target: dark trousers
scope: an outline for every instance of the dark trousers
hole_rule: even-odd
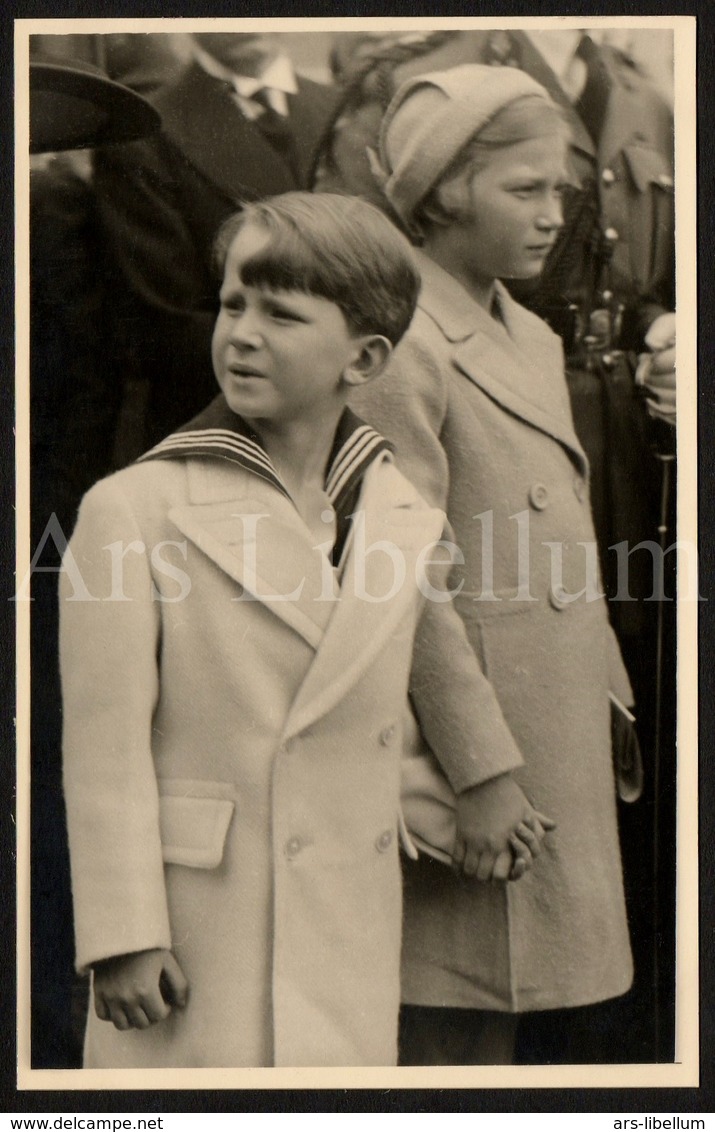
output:
[[[442,1007],[403,1005],[400,1014],[399,1065],[448,1065],[511,1064],[513,1060],[514,1043],[518,1016],[501,1012]]]

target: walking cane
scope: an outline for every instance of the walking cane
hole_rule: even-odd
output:
[[[665,423],[658,434],[655,456],[661,467],[661,485],[658,536],[663,574],[661,578],[661,591],[658,595],[658,609],[656,633],[656,662],[653,773],[653,843],[652,866],[653,902],[653,972],[655,996],[654,1039],[656,1061],[660,1061],[661,1016],[661,1002],[659,944],[660,912],[659,882],[660,870],[660,841],[662,748],[663,676],[664,652],[664,610],[665,592],[664,557],[668,542],[668,517],[672,484],[672,470],[675,459],[673,428]]]

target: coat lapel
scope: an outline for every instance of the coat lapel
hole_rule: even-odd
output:
[[[295,142],[295,150],[300,186],[311,186],[313,172],[319,148],[342,103],[342,97],[337,90],[311,81],[298,78],[298,93],[288,97],[289,117]]]
[[[172,510],[168,516],[183,534],[244,590],[244,600],[261,602],[315,648],[319,646],[334,607],[338,592],[331,566],[319,550],[313,549],[301,519],[290,500],[269,483],[232,465],[224,467],[220,462],[188,461],[187,466],[190,503]]]
[[[195,62],[188,67],[176,84],[158,95],[154,103],[161,114],[164,132],[196,168],[211,182],[237,203],[292,190],[296,187],[295,178],[288,165],[263,136],[259,128],[243,116],[234,102],[228,85],[206,74]]]
[[[461,285],[438,265],[421,255],[420,266],[423,283],[419,306],[430,316],[453,346],[452,357],[455,366],[494,400],[510,412],[561,443],[585,472],[587,460],[574,430],[566,384],[563,378],[563,355],[560,340],[540,319],[515,302],[501,284],[497,284],[497,294],[502,320],[495,319],[473,301]]]
[[[284,735],[288,739],[311,725],[339,702],[380,653],[410,606],[420,600],[415,580],[415,562],[421,550],[442,537],[446,518],[442,511],[425,507],[413,487],[397,471],[390,456],[384,455],[374,461],[366,473],[358,513],[365,526],[354,529],[343,575],[340,596],[314,660],[289,714]],[[405,567],[405,573],[396,586],[393,562],[386,552],[378,548],[369,554],[369,549],[383,540],[393,546]]]

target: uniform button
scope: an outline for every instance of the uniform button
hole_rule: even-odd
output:
[[[558,585],[551,588],[549,592],[549,602],[555,610],[563,610],[569,603],[569,596],[563,586]]]
[[[604,303],[610,303],[613,298],[613,292],[609,290],[604,290],[602,293],[602,299]]]
[[[613,170],[609,168],[604,168],[601,175],[603,183],[607,185],[611,185],[616,181],[616,176]]]
[[[619,233],[615,228],[610,227],[605,230],[604,235],[607,240],[612,242],[616,242],[620,238]]]
[[[674,184],[673,178],[666,174],[660,174],[657,179],[660,185],[665,188],[672,188]]]
[[[545,509],[548,504],[548,488],[542,483],[535,483],[530,487],[528,495],[529,501],[533,508],[540,511]]]
[[[604,367],[609,371],[614,369],[616,364],[616,360],[612,354],[608,353],[604,353],[601,360]]]
[[[393,839],[392,831],[386,830],[379,835],[375,843],[378,852],[384,852],[388,850],[392,843]]]
[[[389,725],[380,732],[379,739],[379,743],[383,746],[389,746],[395,734],[395,725]]]
[[[285,852],[288,858],[291,859],[295,858],[302,849],[302,843],[299,837],[292,837],[287,842],[285,846]]]

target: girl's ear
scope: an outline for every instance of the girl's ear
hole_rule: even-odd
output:
[[[425,224],[437,227],[448,227],[461,220],[467,206],[468,193],[465,184],[464,170],[435,186],[421,203],[418,210],[418,218]]]
[[[454,217],[448,213],[437,196],[433,195],[421,204],[419,212],[419,219],[423,226],[448,227],[452,222]]]
[[[384,335],[370,335],[356,340],[356,355],[354,360],[343,372],[342,378],[345,384],[351,386],[357,386],[365,384],[380,374],[384,369],[392,353],[393,347],[389,340]]]

